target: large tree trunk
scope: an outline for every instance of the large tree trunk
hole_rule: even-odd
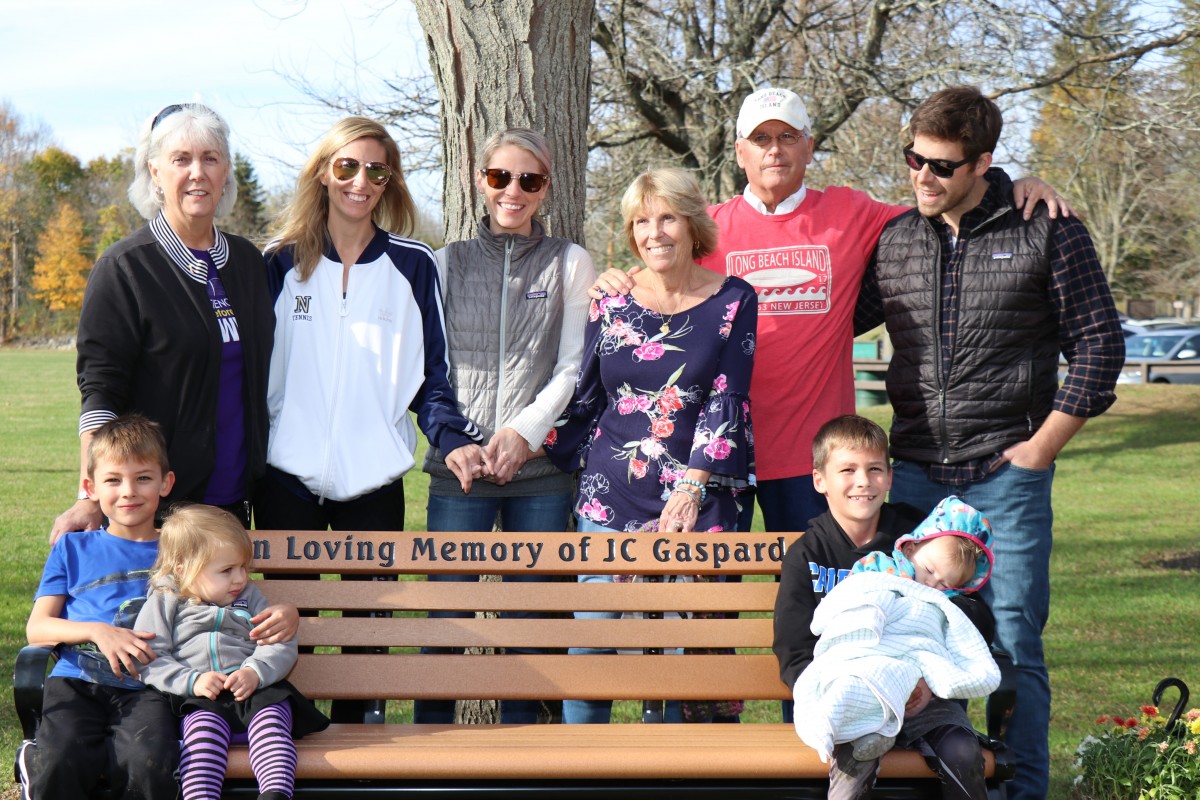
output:
[[[445,180],[443,194],[445,241],[454,241],[472,237],[482,204],[477,201],[472,178],[479,167],[474,161],[489,135],[506,128],[524,126],[546,133],[554,159],[551,193],[542,211],[553,233],[583,243],[590,77],[590,39],[594,0],[414,0],[418,18],[426,35],[432,70],[440,94]]]
[[[590,43],[594,0],[413,0],[426,37],[431,66],[441,99],[441,122],[444,175],[443,201],[444,237],[447,242],[471,238],[482,207],[472,180],[480,165],[475,163],[483,144],[493,133],[512,127],[528,127],[546,134],[553,158],[551,193],[541,210],[551,232],[582,244],[586,193],[587,132],[590,97]],[[498,722],[498,707],[494,701],[459,701],[457,715],[459,722]]]

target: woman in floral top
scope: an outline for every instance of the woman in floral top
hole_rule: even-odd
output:
[[[714,250],[717,229],[706,213],[706,203],[694,179],[684,170],[664,169],[646,173],[634,180],[621,202],[628,242],[647,267],[634,276],[635,287],[629,296],[612,296],[592,302],[585,338],[584,355],[573,398],[547,444],[550,457],[565,470],[583,469],[575,508],[580,521],[619,531],[654,531],[733,530],[738,510],[732,487],[752,482],[753,448],[747,395],[753,362],[757,311],[755,290],[740,278],[725,278],[699,267],[693,260]]]
[[[715,250],[717,229],[706,213],[707,204],[695,180],[684,170],[666,169],[648,172],[634,180],[621,201],[628,243],[646,267],[633,276],[634,288],[630,296],[613,296],[592,302],[585,338],[583,359],[573,398],[546,443],[547,454],[564,470],[582,469],[575,509],[581,532],[680,532],[734,530],[738,513],[736,489],[753,483],[753,447],[748,396],[754,354],[757,308],[755,290],[740,278],[720,276],[698,266],[694,260]],[[612,704],[603,701],[565,701],[565,722],[605,722]],[[580,581],[610,581],[612,576],[580,576]],[[579,613],[575,616],[612,616],[603,612]]]

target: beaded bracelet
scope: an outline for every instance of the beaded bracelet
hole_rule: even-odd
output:
[[[680,490],[682,485],[696,486],[699,490],[699,497],[698,502],[702,504],[706,499],[707,494],[705,485],[698,481],[686,478],[681,478],[676,481],[675,490]],[[683,489],[686,493],[693,494],[690,490]]]
[[[676,488],[671,490],[671,494],[679,494],[686,497],[695,504],[697,514],[699,514],[700,506],[700,500],[691,492],[686,489]]]

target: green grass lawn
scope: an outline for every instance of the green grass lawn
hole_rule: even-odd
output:
[[[1132,716],[1162,677],[1173,674],[1200,688],[1200,660],[1192,631],[1199,605],[1196,573],[1165,568],[1161,562],[1200,550],[1200,530],[1194,521],[1200,463],[1200,387],[1140,386],[1121,388],[1121,399],[1111,411],[1088,424],[1060,458],[1055,489],[1056,531],[1052,571],[1052,613],[1045,640],[1054,698],[1051,738],[1054,798],[1068,796],[1074,750],[1083,735],[1097,732],[1093,720],[1102,713]],[[47,550],[47,536],[53,519],[74,496],[78,459],[75,431],[78,409],[73,352],[0,350],[0,541],[4,542],[0,578],[0,669],[10,687],[13,659],[24,642],[24,623]],[[423,529],[427,478],[417,470],[406,476],[407,529]],[[20,738],[8,691],[0,708],[0,753],[9,760]],[[778,718],[777,704],[755,703],[747,712],[754,719]],[[0,771],[0,797],[13,793],[7,759]],[[887,427],[890,409],[878,406],[862,412]]]

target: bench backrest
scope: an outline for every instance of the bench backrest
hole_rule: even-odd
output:
[[[268,599],[319,612],[391,611],[394,617],[345,617],[328,614],[302,620],[298,641],[319,651],[303,655],[289,678],[311,698],[468,699],[781,699],[789,696],[770,648],[777,573],[786,547],[798,534],[595,535],[572,533],[331,533],[254,531],[256,568],[270,576],[260,584]],[[568,578],[549,582],[427,582],[419,577],[430,573],[565,576],[584,574],[642,575],[665,582],[576,583]],[[739,619],[697,618],[575,620],[570,612],[586,611],[740,613]],[[470,612],[536,611],[560,616],[548,619],[507,619],[477,615],[463,619],[427,619],[430,610]],[[568,647],[664,650],[672,654],[565,655]],[[390,648],[387,654],[322,654],[320,649],[333,646]],[[742,583],[677,581],[678,576],[742,575]],[[469,655],[419,655],[419,647],[471,648]],[[538,655],[478,655],[501,648],[550,650]],[[351,580],[296,580],[313,574],[353,576]],[[400,580],[368,580],[374,576],[397,576]]]

